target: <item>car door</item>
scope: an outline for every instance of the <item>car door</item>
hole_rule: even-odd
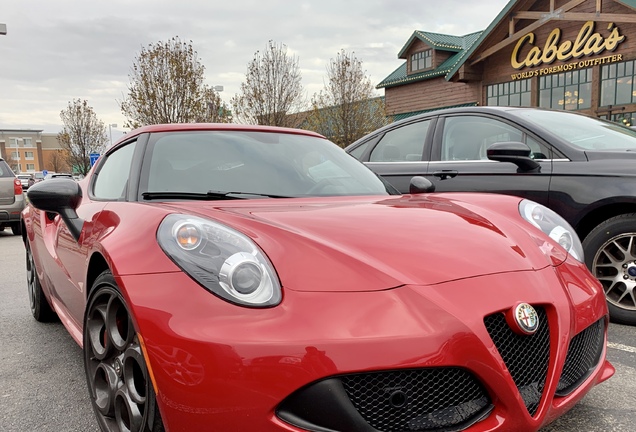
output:
[[[381,176],[403,193],[408,193],[411,178],[416,175],[424,175],[427,171],[430,149],[430,141],[433,135],[435,117],[419,119],[409,123],[401,123],[392,128],[388,128],[380,136],[375,136],[355,149],[350,153],[355,157],[365,162],[368,167]]]
[[[57,214],[53,221],[55,228],[54,250],[63,279],[55,281],[55,288],[76,325],[81,328],[86,299],[86,293],[89,287],[84,286],[87,264],[90,257],[88,256],[96,239],[107,234],[108,228],[99,222],[99,216],[109,201],[125,200],[131,165],[137,142],[131,142],[104,156],[87,186],[90,191],[89,198],[85,196],[77,211],[79,218],[84,221],[79,241],[74,239],[64,221]]]
[[[542,141],[538,136],[507,120],[489,115],[463,113],[444,116],[438,120],[433,142],[431,157],[426,176],[435,186],[435,192],[462,191],[491,192],[520,196],[547,205],[549,196],[549,189],[552,170],[552,160],[555,153],[551,146]],[[532,152],[530,156],[540,164],[540,170],[526,173],[513,163],[492,161],[487,158],[486,151],[490,145],[498,142],[522,142],[529,146]]]

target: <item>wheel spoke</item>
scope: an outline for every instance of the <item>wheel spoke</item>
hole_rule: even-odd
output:
[[[121,432],[140,432],[143,422],[143,413],[140,409],[139,405],[132,401],[127,391],[125,385],[117,392],[115,400],[115,416],[116,422]],[[143,409],[143,405],[140,407]]]
[[[93,376],[93,397],[95,401],[95,404],[100,413],[105,416],[114,416],[114,407],[115,397],[119,381],[117,374],[114,368],[102,361],[97,367]]]
[[[148,381],[144,358],[138,343],[135,343],[134,346],[129,347],[124,354],[123,367],[123,381],[131,400],[136,403],[142,405],[146,403],[146,398]]]
[[[103,360],[109,353],[111,346],[110,339],[107,334],[106,320],[106,312],[107,308],[105,304],[100,303],[95,305],[91,310],[87,322],[87,328],[91,350],[97,360]]]
[[[107,322],[108,335],[115,348],[121,352],[123,352],[130,343],[134,334],[130,320],[125,307],[117,297],[112,297],[109,302],[107,307],[106,324]]]

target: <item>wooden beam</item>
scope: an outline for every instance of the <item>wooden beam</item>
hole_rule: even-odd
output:
[[[602,0],[596,0],[596,13],[599,14],[601,13],[602,4]]]
[[[509,36],[511,36],[514,34],[515,22],[514,18],[511,17],[509,20]]]

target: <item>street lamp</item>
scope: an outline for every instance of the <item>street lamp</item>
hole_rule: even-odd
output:
[[[109,124],[109,129],[110,143],[112,147],[113,142],[112,137],[112,127],[117,128],[117,124]]]
[[[6,35],[7,33],[7,28],[6,24],[0,23],[0,35]]]

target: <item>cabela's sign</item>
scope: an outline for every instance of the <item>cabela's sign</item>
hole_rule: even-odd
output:
[[[604,51],[614,51],[626,38],[613,23],[609,23],[607,28],[610,33],[608,37],[604,37],[599,33],[594,31],[595,23],[588,20],[582,27],[574,41],[568,40],[561,42],[561,28],[555,28],[548,36],[542,49],[534,45],[535,39],[534,33],[529,33],[523,36],[517,43],[512,53],[511,60],[512,68],[521,69],[525,67],[537,67],[543,64],[550,64],[556,60],[564,62],[573,58],[576,59],[586,56],[598,55]],[[532,47],[524,58],[520,58],[520,53],[526,48],[526,44]]]

